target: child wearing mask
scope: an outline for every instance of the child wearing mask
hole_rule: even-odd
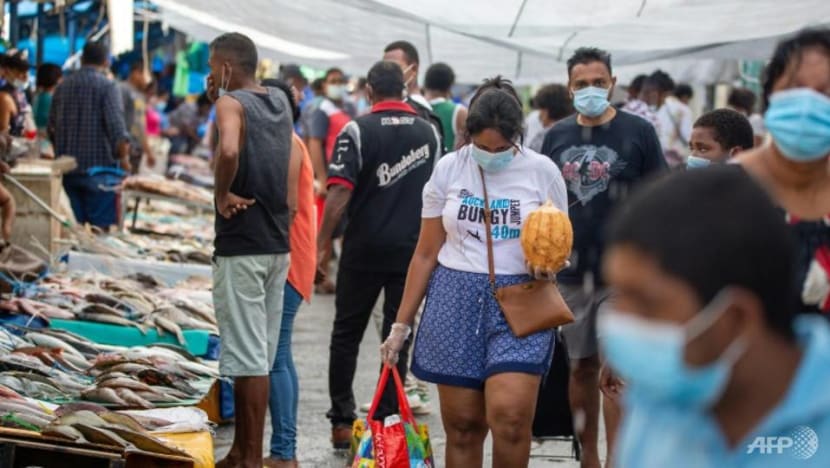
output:
[[[687,168],[695,168],[707,166],[713,163],[724,163],[739,153],[751,149],[754,144],[753,129],[748,119],[742,114],[730,109],[717,109],[701,116],[694,124],[689,144],[691,153],[686,162]]]

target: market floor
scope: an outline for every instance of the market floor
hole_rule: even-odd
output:
[[[303,304],[296,319],[293,343],[294,357],[300,381],[300,403],[298,419],[298,458],[302,468],[342,468],[347,462],[345,455],[334,453],[329,442],[330,427],[325,415],[329,407],[327,388],[328,346],[334,312],[334,296],[316,296],[312,305]],[[374,326],[370,323],[362,343],[357,373],[354,386],[358,403],[368,402],[372,395],[380,363],[378,350],[379,340]],[[570,442],[548,441],[534,444],[530,467],[550,467],[574,468],[580,465],[570,457]],[[432,387],[432,414],[418,419],[428,424],[435,453],[437,466],[442,468],[445,438],[440,419],[437,392]],[[215,441],[217,460],[226,454],[233,436],[232,424],[217,429]],[[491,466],[489,441],[485,452],[485,466]],[[268,422],[265,449],[267,453],[271,426]]]

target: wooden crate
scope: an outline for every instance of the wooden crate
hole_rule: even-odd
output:
[[[0,468],[26,468],[30,467],[49,468],[79,467],[90,468],[194,468],[194,463],[191,458],[158,454],[136,450],[122,451],[115,447],[89,443],[80,444],[57,438],[42,436],[38,433],[29,431],[5,428],[0,428]]]
[[[54,256],[60,250],[61,224],[39,205],[11,183],[7,182],[3,184],[9,191],[16,202],[17,214],[12,236],[11,242],[24,247],[45,258],[45,253],[30,248],[33,237]],[[60,196],[63,190],[62,181],[63,174],[77,167],[74,158],[68,157],[62,157],[55,160],[20,160],[17,165],[12,171],[11,175],[54,209],[59,212]]]

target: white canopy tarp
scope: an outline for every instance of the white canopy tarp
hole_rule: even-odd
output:
[[[763,59],[769,56],[777,40],[804,27],[830,24],[830,0],[585,0],[301,0],[155,0],[166,23],[205,42],[223,32],[238,31],[249,35],[259,46],[261,55],[284,63],[297,62],[322,68],[338,65],[350,73],[363,74],[382,56],[383,46],[400,38],[414,43],[421,53],[422,72],[428,64],[441,61],[452,65],[460,82],[477,83],[484,77],[501,74],[522,83],[565,79],[565,62],[574,49],[585,45],[603,48],[612,53],[615,65],[620,65],[620,78],[659,65],[681,79],[694,82],[713,82],[735,74],[735,59]]]

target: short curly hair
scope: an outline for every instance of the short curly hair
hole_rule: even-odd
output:
[[[743,150],[751,149],[754,145],[754,135],[752,127],[748,119],[742,114],[736,111],[729,109],[718,109],[701,115],[694,124],[695,128],[701,127],[712,129],[714,134],[714,138],[724,149],[729,150],[735,147],[739,147]]]
[[[569,116],[574,113],[573,103],[568,91],[567,87],[561,84],[549,84],[540,88],[534,98],[534,102],[537,108],[546,110],[551,119],[555,120],[559,120]]]

